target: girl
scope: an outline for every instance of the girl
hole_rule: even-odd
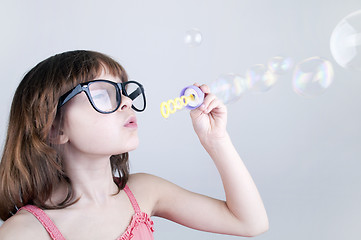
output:
[[[136,148],[138,144],[136,111],[140,112],[145,109],[146,103],[143,86],[139,83],[127,80],[127,74],[120,64],[104,54],[90,51],[71,51],[53,56],[41,62],[26,74],[16,90],[11,108],[7,137],[0,165],[0,218],[6,222],[0,227],[0,239],[132,239],[153,239],[153,223],[149,216],[162,217],[195,229],[218,233],[243,236],[255,236],[268,230],[268,219],[260,196],[252,179],[231,142],[226,130],[227,114],[226,107],[211,93],[206,85],[198,86],[205,94],[204,104],[190,113],[194,129],[201,143],[216,165],[222,179],[226,195],[226,202],[187,191],[163,179],[147,174],[129,174],[128,159],[128,152]]]

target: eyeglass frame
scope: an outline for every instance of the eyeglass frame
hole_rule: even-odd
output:
[[[138,112],[144,111],[146,107],[146,101],[144,89],[143,85],[136,81],[132,81],[122,82],[117,83],[109,80],[101,79],[96,79],[90,81],[84,82],[77,85],[72,89],[60,97],[57,108],[60,109],[64,105],[70,100],[78,94],[84,91],[89,101],[94,109],[98,112],[104,114],[109,114],[114,112],[118,110],[121,104],[121,99],[122,95],[129,97],[132,101],[138,96],[142,94],[144,105],[143,109],[140,110],[134,107],[133,103],[131,108]],[[111,111],[103,111],[97,108],[93,100],[88,85],[96,82],[105,82],[111,84],[115,87],[117,96],[121,97],[120,98],[115,109]],[[137,84],[140,87],[130,95],[125,91],[125,86],[131,83]],[[134,96],[136,93],[138,95]],[[141,91],[140,94],[139,90]]]

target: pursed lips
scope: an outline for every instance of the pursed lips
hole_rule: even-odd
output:
[[[135,116],[131,116],[126,122],[124,125],[124,127],[131,128],[137,128],[137,120]]]

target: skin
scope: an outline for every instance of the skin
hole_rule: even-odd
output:
[[[136,115],[131,107],[132,101],[123,95],[120,108],[112,114],[100,114],[93,109],[87,99],[84,92],[75,97],[64,106],[65,116],[62,132],[58,140],[64,147],[64,157],[66,170],[73,183],[75,193],[80,199],[77,203],[67,208],[59,210],[45,210],[66,239],[74,240],[81,239],[117,239],[126,229],[134,212],[127,196],[123,191],[115,195],[117,188],[113,181],[109,159],[110,155],[132,151],[137,147],[139,141],[136,128],[128,128],[124,126],[128,118]],[[204,231],[243,236],[256,236],[268,230],[268,219],[263,203],[256,187],[249,173],[234,147],[226,130],[227,118],[227,108],[210,91],[208,86],[196,84],[205,94],[205,99],[202,106],[190,112],[194,129],[201,143],[214,162],[221,176],[226,196],[226,201],[215,199],[185,190],[176,185],[156,176],[141,173],[131,175],[127,184],[135,196],[142,211],[151,216],[156,216],[168,219],[186,226]],[[20,211],[14,216],[7,220],[0,228],[0,239],[50,239],[49,235],[39,222],[28,211]],[[59,186],[49,201],[56,202],[62,200],[65,194],[64,186]],[[118,82],[121,80],[104,72],[98,78]]]

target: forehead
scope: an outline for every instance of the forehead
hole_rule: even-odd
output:
[[[122,81],[119,76],[117,76],[109,72],[107,68],[102,68],[101,72],[93,79],[91,80],[99,79],[108,80],[119,83],[119,82],[123,82]]]

